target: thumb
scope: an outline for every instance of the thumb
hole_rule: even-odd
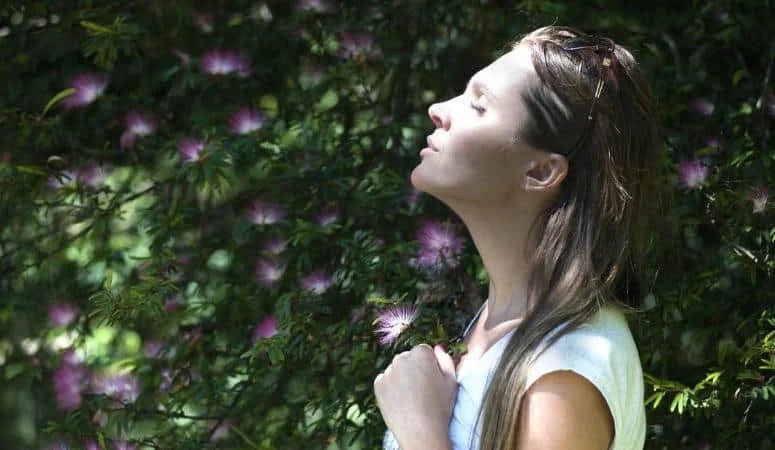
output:
[[[434,353],[438,362],[440,369],[443,374],[451,377],[456,378],[455,364],[452,358],[449,354],[445,352],[444,348],[440,345],[436,345],[434,348]]]

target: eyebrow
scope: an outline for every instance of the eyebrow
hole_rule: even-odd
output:
[[[488,98],[493,101],[497,100],[497,96],[488,88],[486,84],[480,80],[475,78],[471,78],[468,83],[466,89],[472,89],[477,90],[483,93]]]

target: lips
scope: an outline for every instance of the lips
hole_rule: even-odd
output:
[[[428,136],[426,140],[428,148],[435,152],[438,152],[439,150],[434,144],[431,136]]]

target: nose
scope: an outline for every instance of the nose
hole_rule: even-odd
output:
[[[428,110],[428,114],[430,118],[436,126],[437,128],[441,128],[445,130],[448,130],[450,126],[450,120],[448,115],[444,109],[442,108],[442,104],[435,103],[430,106]]]

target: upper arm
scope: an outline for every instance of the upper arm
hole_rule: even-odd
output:
[[[613,419],[605,399],[593,384],[581,375],[570,371],[556,371],[547,374],[535,381],[525,394],[521,403],[518,432],[518,450],[606,450],[610,447],[614,433]]]

